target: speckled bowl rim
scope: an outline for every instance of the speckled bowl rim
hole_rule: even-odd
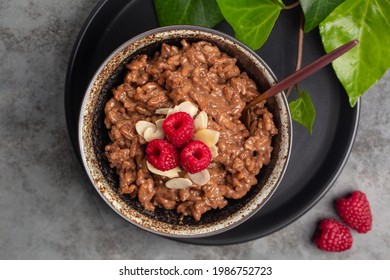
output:
[[[246,55],[264,75],[269,84],[276,84],[275,76],[263,60],[252,50],[231,36],[215,30],[202,27],[181,25],[177,26],[160,27],[143,33],[130,39],[117,48],[99,67],[86,90],[81,107],[79,121],[79,140],[82,162],[90,180],[100,195],[109,206],[123,218],[134,225],[152,233],[171,238],[194,238],[205,237],[218,234],[237,226],[252,217],[269,199],[275,191],[282,179],[286,170],[290,156],[292,139],[292,127],[289,107],[285,96],[283,92],[276,95],[275,99],[280,109],[280,119],[282,126],[278,128],[281,139],[279,152],[274,168],[260,192],[239,210],[231,214],[227,218],[201,226],[177,225],[170,224],[153,219],[137,211],[124,202],[110,186],[104,177],[95,154],[92,136],[92,131],[94,107],[101,91],[107,79],[111,74],[110,69],[115,69],[127,58],[138,50],[155,42],[172,38],[194,36],[202,36],[207,38],[211,41],[216,38],[234,46]]]

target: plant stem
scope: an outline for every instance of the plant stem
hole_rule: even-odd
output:
[[[297,71],[301,69],[302,61],[303,48],[304,38],[304,16],[303,12],[301,12],[300,17],[300,22],[298,38],[297,58],[296,66],[295,71]],[[286,98],[288,98],[294,86],[290,86],[287,91],[286,94]],[[298,88],[298,86],[296,83],[296,88]]]
[[[298,6],[300,4],[298,0],[297,2],[295,2],[291,4],[285,6],[284,8],[285,10],[289,10],[294,8]]]

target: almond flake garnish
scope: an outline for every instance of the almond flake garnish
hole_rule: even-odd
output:
[[[218,148],[216,145],[214,145],[210,147],[209,148],[213,159],[217,157],[219,155]]]
[[[155,110],[155,114],[164,115],[168,116],[171,114],[178,112],[184,112],[188,114],[193,118],[195,129],[196,131],[193,139],[198,140],[204,143],[209,147],[212,157],[214,158],[218,156],[218,149],[216,145],[219,139],[220,134],[218,131],[211,129],[207,129],[208,121],[208,116],[205,111],[201,111],[198,113],[198,107],[188,101],[186,101],[181,103],[173,108],[160,108]],[[194,184],[202,186],[208,183],[211,177],[207,168],[197,173],[191,174],[192,173],[187,173],[190,179],[179,177],[181,171],[180,166],[167,171],[161,171],[156,168],[147,161],[146,162],[148,170],[154,174],[170,178],[170,180],[165,183],[166,188],[177,189],[186,189]],[[164,139],[165,135],[162,126],[165,119],[160,119],[153,123],[146,121],[138,121],[135,126],[137,133],[143,137],[148,142],[149,142],[155,139]]]
[[[145,131],[143,135],[142,135],[144,139],[148,142],[149,142],[155,139],[163,139],[165,136],[163,130],[155,126],[153,127],[148,127]]]
[[[167,116],[168,116],[171,114],[178,112],[184,112],[188,113],[191,117],[193,117],[197,114],[198,110],[198,107],[188,101],[185,101],[176,106],[172,109],[168,111]]]
[[[189,187],[193,184],[192,181],[186,178],[175,178],[166,182],[165,185],[167,188],[176,189],[184,189]]]
[[[219,137],[220,133],[218,131],[210,129],[201,129],[195,132],[194,139],[197,140],[201,141],[204,143],[209,147],[216,145],[219,139]]]
[[[188,175],[192,182],[200,186],[202,186],[208,183],[210,179],[210,174],[208,170],[206,169],[203,170],[197,173],[191,174],[192,173],[188,173]]]
[[[142,121],[138,121],[135,125],[135,126],[137,133],[141,136],[143,136],[144,133],[147,128],[151,127],[155,127],[156,125],[150,122],[141,120]]]
[[[182,170],[178,167],[166,171],[162,171],[157,169],[147,161],[146,160],[146,164],[149,171],[157,175],[164,176],[170,178],[180,177],[179,176],[179,172]]]
[[[201,111],[196,117],[194,121],[195,128],[196,130],[203,129],[207,128],[208,121],[208,117],[206,112],[205,111]]]
[[[160,109],[156,109],[155,112],[157,114],[167,115],[170,110],[172,110],[172,108],[158,108]]]

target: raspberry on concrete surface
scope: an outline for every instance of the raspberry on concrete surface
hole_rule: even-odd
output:
[[[335,252],[339,252],[347,250],[352,247],[353,240],[352,235],[349,229],[341,223],[336,220],[332,219],[325,219],[320,222],[315,234],[314,242],[320,250]]]
[[[372,215],[369,202],[366,196],[363,192],[359,191],[355,191],[347,198],[340,198],[336,200],[336,208],[337,212],[343,221],[350,227],[360,233],[366,233],[371,230],[372,226]]]

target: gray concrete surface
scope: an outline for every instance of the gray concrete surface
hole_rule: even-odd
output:
[[[65,73],[71,48],[84,20],[97,1],[93,0],[33,0],[0,0],[0,222],[0,259],[209,259],[390,259],[390,212],[388,207],[390,199],[390,129],[390,75],[389,71],[362,99],[361,118],[357,139],[347,165],[333,187],[314,208],[294,223],[267,237],[242,244],[212,247],[189,245],[161,238],[133,227],[115,214],[102,200],[91,186],[73,153],[67,134],[63,101]],[[371,203],[374,219],[373,231],[363,236],[353,232],[354,244],[351,250],[340,253],[323,253],[310,242],[317,220],[328,216],[335,217],[332,203],[336,197],[357,188],[366,192]]]

